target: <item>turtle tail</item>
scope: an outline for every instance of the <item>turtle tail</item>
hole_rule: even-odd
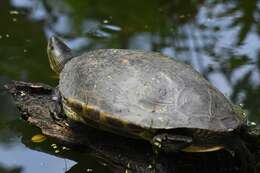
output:
[[[243,141],[238,137],[236,138],[231,138],[227,140],[225,140],[225,147],[232,155],[233,156],[239,159],[240,167],[240,172],[243,173],[256,173],[255,159],[254,157],[249,150]]]

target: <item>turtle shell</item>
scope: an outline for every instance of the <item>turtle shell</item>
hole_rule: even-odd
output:
[[[80,118],[93,120],[98,123],[103,122],[107,119],[117,122],[131,124],[141,128],[153,130],[164,129],[187,128],[195,128],[216,131],[228,131],[236,129],[241,125],[242,121],[234,111],[233,106],[227,98],[215,88],[195,70],[190,66],[169,57],[157,53],[134,50],[108,49],[103,49],[89,52],[74,58],[68,62],[66,64],[60,75],[59,87],[61,94],[65,101],[65,107],[69,107],[81,111],[83,114],[77,114]],[[100,117],[92,116],[91,111],[98,112]]]

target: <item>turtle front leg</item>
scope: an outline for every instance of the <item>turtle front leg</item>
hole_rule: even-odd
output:
[[[53,91],[52,97],[53,103],[49,108],[50,113],[54,120],[59,121],[61,121],[65,119],[65,117],[62,111],[62,100],[60,92],[58,87],[56,87]]]
[[[151,142],[153,144],[155,151],[155,152],[162,151],[169,152],[173,152],[180,151],[180,150],[189,146],[192,144],[192,138],[187,136],[179,135],[175,135],[164,133],[163,134],[159,134],[154,137]]]

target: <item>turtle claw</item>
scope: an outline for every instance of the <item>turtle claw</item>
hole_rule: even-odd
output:
[[[162,145],[163,138],[159,137],[156,136],[153,140],[153,144],[155,148],[156,147],[158,149],[159,149],[163,146]]]
[[[50,114],[55,121],[61,121],[65,119],[65,117],[62,113],[61,106],[56,102],[54,102],[49,108],[49,110]]]

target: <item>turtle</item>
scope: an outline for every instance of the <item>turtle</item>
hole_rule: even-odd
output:
[[[51,69],[59,76],[59,83],[53,98],[59,102],[61,106],[51,112],[58,116],[62,110],[68,119],[120,135],[146,140],[150,142],[154,148],[160,151],[169,152],[181,151],[188,152],[210,152],[225,149],[231,153],[238,155],[244,165],[252,161],[252,155],[241,138],[240,134],[245,125],[246,118],[242,112],[207,80],[202,75],[189,65],[175,59],[156,52],[150,52],[139,50],[115,49],[99,49],[90,51],[78,56],[74,56],[71,49],[58,37],[53,36],[48,40],[47,51],[48,57]]]

